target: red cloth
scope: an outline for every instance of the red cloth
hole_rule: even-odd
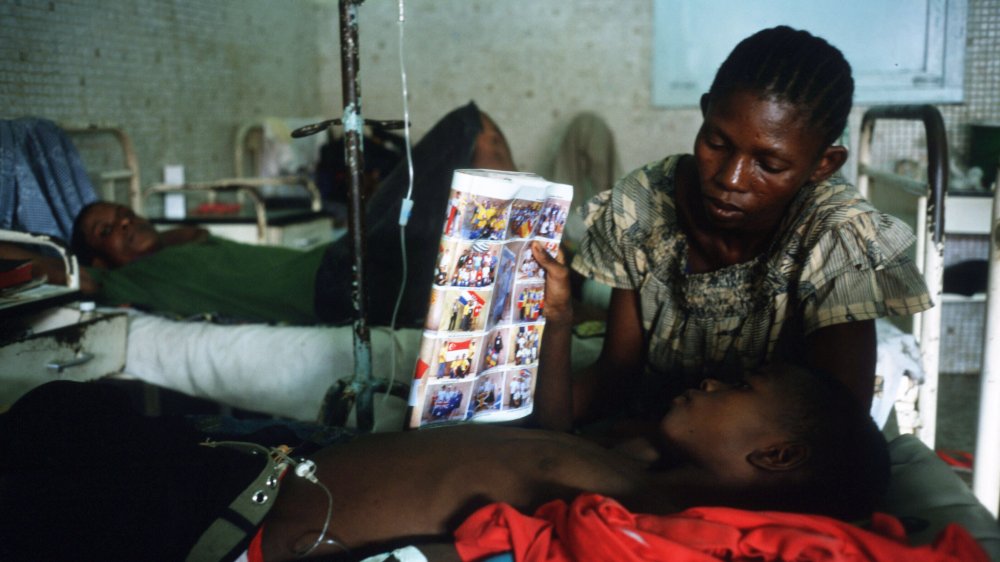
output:
[[[264,559],[262,547],[262,542],[263,526],[261,526],[256,533],[248,547],[247,553],[247,558],[248,562],[264,562]]]
[[[456,547],[463,560],[470,561],[505,552],[512,552],[517,562],[552,561],[627,561],[713,562],[720,560],[766,562],[858,562],[862,561],[949,562],[989,562],[986,553],[964,529],[954,524],[947,526],[932,545],[916,547],[907,544],[903,527],[896,518],[885,514],[875,514],[870,531],[828,517],[777,512],[757,512],[726,508],[693,508],[674,515],[662,516],[632,514],[614,500],[594,494],[583,494],[569,505],[562,501],[554,501],[540,507],[533,516],[523,515],[507,504],[491,504],[474,513],[455,531]]]

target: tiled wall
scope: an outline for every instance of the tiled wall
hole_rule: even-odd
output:
[[[315,115],[325,112],[318,83],[320,27],[327,24],[335,5],[314,2],[258,0],[57,0],[0,0],[0,119],[34,115],[61,122],[117,124],[130,134],[137,149],[144,185],[160,181],[164,163],[183,163],[189,180],[206,180],[233,175],[233,138],[238,124],[263,115]]]
[[[449,109],[473,98],[496,119],[511,140],[515,161],[524,169],[539,171],[567,123],[577,111],[596,111],[607,120],[615,134],[623,165],[628,170],[671,152],[689,151],[701,119],[698,110],[665,110],[650,106],[651,1],[633,0],[610,3],[602,0],[547,1],[531,0],[441,0],[418,2],[407,2],[406,57],[415,133],[419,134]],[[1000,0],[968,0],[968,29],[965,78],[966,103],[941,107],[956,162],[964,164],[970,122],[1000,118]],[[397,2],[367,2],[361,6],[361,49],[365,113],[375,116],[397,116],[402,109],[399,100]],[[891,163],[902,158],[925,160],[920,125],[879,126],[875,160]],[[323,59],[325,97],[339,98],[339,65],[334,51]],[[858,126],[864,107],[855,108],[851,125]]]
[[[159,180],[163,164],[183,163],[191,180],[213,179],[231,174],[233,132],[239,123],[265,115],[336,115],[341,113],[337,0],[119,0],[1,0],[0,5],[0,118],[39,114],[59,121],[116,123],[125,127],[136,143],[146,184]],[[495,118],[509,137],[517,164],[524,170],[542,170],[566,125],[577,111],[596,111],[605,117],[615,134],[623,166],[627,170],[669,153],[689,150],[701,119],[698,110],[665,110],[650,106],[651,1],[573,0],[408,0],[405,44],[414,137],[419,137],[445,112],[473,98]],[[1000,119],[1000,4],[1000,0],[969,0],[965,83],[967,102],[942,108],[956,162],[964,163],[970,122]],[[398,118],[402,113],[399,88],[397,1],[369,0],[360,6],[362,92],[366,117]],[[890,163],[902,158],[923,159],[923,142],[918,126],[879,127],[892,141],[878,144],[877,158]],[[856,108],[852,121],[856,124],[864,108]]]
[[[969,0],[968,11],[964,83],[965,101],[960,104],[938,106],[944,120],[949,141],[950,157],[958,172],[964,173],[968,167],[970,124],[986,122],[1000,122],[1000,0]],[[900,159],[914,160],[922,164],[926,164],[926,143],[921,125],[916,123],[880,122],[876,130],[876,142],[872,159],[891,168]]]
[[[623,167],[626,171],[671,153],[690,151],[701,118],[698,109],[668,110],[651,106],[651,82],[652,2],[648,0],[407,0],[404,44],[414,135],[419,136],[446,112],[472,99],[494,118],[509,139],[516,164],[523,170],[541,172],[574,114],[584,111],[598,112],[614,131]],[[368,1],[360,6],[362,91],[366,116],[397,119],[401,114],[398,44],[397,1]],[[326,97],[340,99],[339,62],[334,51],[324,58]]]

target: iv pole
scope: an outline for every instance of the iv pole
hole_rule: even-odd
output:
[[[348,223],[352,244],[352,250],[354,281],[352,289],[352,300],[355,311],[355,317],[353,325],[354,375],[346,391],[355,397],[358,429],[369,432],[374,425],[371,344],[370,333],[367,321],[368,313],[367,276],[365,265],[366,248],[362,180],[364,165],[362,149],[364,123],[362,117],[359,76],[358,7],[363,0],[339,0],[343,115],[345,142],[345,161],[348,167],[349,193]]]
[[[292,132],[292,137],[299,138],[325,131],[334,126],[342,125],[344,130],[345,156],[349,181],[348,214],[348,235],[351,245],[353,282],[352,287],[352,302],[354,310],[353,333],[354,372],[350,380],[338,380],[332,384],[325,394],[318,418],[319,423],[330,426],[345,426],[351,409],[355,406],[358,431],[369,432],[374,428],[374,392],[379,391],[387,392],[401,390],[395,385],[390,390],[384,382],[373,379],[371,338],[368,322],[368,302],[366,269],[365,265],[366,247],[363,192],[363,129],[365,124],[377,125],[390,129],[404,127],[402,121],[371,121],[362,118],[359,74],[358,7],[365,0],[339,0],[339,20],[343,113],[343,118],[328,120],[302,127]]]

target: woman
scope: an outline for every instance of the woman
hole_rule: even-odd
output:
[[[921,276],[904,252],[914,237],[901,222],[872,208],[837,172],[847,158],[847,148],[833,144],[843,133],[854,96],[851,69],[839,50],[811,34],[782,26],[759,32],[741,42],[721,66],[710,89],[700,100],[704,121],[695,141],[694,155],[674,155],[634,171],[591,202],[587,215],[588,230],[572,267],[582,274],[613,287],[603,350],[598,361],[573,383],[573,408],[576,419],[606,407],[618,409],[640,396],[655,406],[709,375],[725,378],[775,359],[799,361],[829,371],[845,383],[864,405],[872,400],[876,351],[874,318],[917,313],[932,306]]]

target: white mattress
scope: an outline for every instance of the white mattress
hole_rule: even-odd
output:
[[[125,374],[157,386],[235,407],[298,420],[314,421],[327,390],[336,380],[352,378],[354,366],[352,327],[285,327],[253,324],[228,326],[199,322],[179,322],[152,315],[136,314],[130,317]],[[392,334],[388,328],[371,329],[373,376],[388,380],[392,375],[392,341],[396,344],[395,380],[408,384],[412,376],[422,332],[417,329],[401,329]],[[386,401],[376,400],[376,430],[401,429],[406,410],[405,401],[391,397]],[[601,338],[574,338],[574,367],[594,361],[600,349]]]
[[[354,369],[352,327],[295,327],[254,324],[238,325],[219,325],[203,322],[181,322],[136,312],[130,319],[125,373],[141,380],[186,394],[213,400],[235,407],[300,420],[314,421],[326,391],[336,380],[351,378]],[[877,324],[879,390],[872,405],[872,415],[880,427],[884,426],[907,378],[918,383],[923,378],[916,340],[887,321],[879,320]],[[417,329],[400,329],[393,334],[386,328],[371,329],[373,375],[389,380],[392,376],[391,342],[396,341],[395,380],[409,384],[419,347],[421,331]],[[588,365],[600,352],[601,338],[573,338],[573,367]],[[376,412],[376,418],[390,416],[387,429],[401,423],[406,407],[402,400],[390,400],[376,406],[390,409]]]
[[[353,332],[351,327],[279,327],[255,324],[226,326],[200,322],[178,322],[151,315],[138,314],[130,319],[125,373],[152,384],[193,396],[214,400],[235,407],[298,420],[314,421],[327,390],[337,379],[349,379],[353,374]],[[375,328],[371,333],[373,374],[388,379],[391,375],[391,342],[395,341],[397,348],[395,359],[397,380],[407,381],[411,377],[420,335],[419,330],[400,330],[393,336],[387,329]],[[405,404],[394,404],[399,408],[405,413]]]

